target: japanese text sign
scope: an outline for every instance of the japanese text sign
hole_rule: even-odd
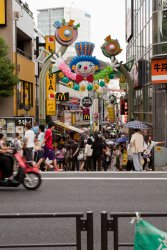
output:
[[[167,83],[167,58],[159,58],[161,59],[155,58],[157,59],[152,59],[151,66],[151,72],[152,84],[156,84]]]

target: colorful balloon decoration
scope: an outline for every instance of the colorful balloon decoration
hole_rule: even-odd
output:
[[[78,29],[80,26],[80,24],[78,24],[74,26],[74,20],[70,20],[69,22],[65,22],[65,19],[62,19],[62,21],[56,21],[54,24],[55,29],[56,27],[55,37],[57,42],[62,45],[64,46],[68,46],[74,43],[78,36]]]
[[[77,56],[73,58],[68,67],[67,63],[60,58],[54,56],[55,58],[55,63],[59,69],[65,77],[61,81],[66,84],[66,79],[73,80],[75,83],[73,87],[74,90],[78,90],[83,91],[87,89],[89,91],[96,90],[98,89],[97,84],[98,80],[104,79],[108,78],[111,73],[113,73],[113,69],[109,66],[106,67],[98,73],[95,73],[99,71],[100,64],[96,57],[92,56],[95,45],[93,43],[89,42],[76,42],[75,45]],[[98,83],[99,87],[103,87],[105,86],[105,82],[103,80],[103,84]],[[80,85],[77,89],[76,84]]]
[[[73,88],[75,90],[86,91],[84,90],[93,91],[91,90],[98,91],[99,87],[103,88],[110,80],[114,74],[114,70],[119,66],[116,61],[111,59],[111,63],[100,71],[99,72],[100,63],[96,57],[92,55],[95,45],[90,42],[75,42],[75,48],[77,56],[74,57],[68,65],[62,58],[55,54],[53,56],[52,62],[54,62],[53,69],[55,68],[57,73],[57,69],[61,71],[63,76],[61,79],[62,83]],[[74,20],[70,20],[67,24],[63,18],[62,22],[58,21],[53,25],[56,27],[56,31],[55,36],[58,43],[66,47],[72,44],[76,39],[78,35],[78,31],[79,25],[74,26]],[[118,40],[114,40],[109,36],[105,38],[105,42],[102,46],[102,51],[105,56],[110,57],[114,56],[118,54],[122,51],[118,42]]]
[[[120,45],[117,39],[115,40],[110,38],[112,37],[110,35],[105,38],[105,42],[102,46],[101,48],[104,55],[107,57],[111,58],[112,56],[116,57],[115,56],[122,52],[122,48],[121,50]]]

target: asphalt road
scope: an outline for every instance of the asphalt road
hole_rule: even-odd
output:
[[[167,173],[163,172],[157,173],[153,172],[129,173],[122,172],[118,173],[105,172],[95,173],[82,173],[74,172],[75,173],[42,173],[43,181],[41,187],[35,191],[27,191],[22,185],[18,188],[0,188],[1,205],[0,206],[0,213],[43,213],[82,212],[93,211],[94,215],[94,234],[95,250],[100,250],[100,215],[101,211],[114,212],[167,212],[167,194],[166,190],[167,182]],[[75,242],[75,221],[72,219],[62,219],[53,218],[51,219],[0,219],[0,244],[6,244],[21,243],[25,244],[32,243]],[[130,224],[130,218],[128,219],[121,219],[119,228],[120,232],[120,242],[132,242],[135,224]],[[149,218],[148,220],[161,229],[167,231],[166,223],[167,219]],[[112,233],[109,231],[109,249],[112,249]],[[86,249],[85,242],[86,233],[83,231],[83,245],[82,249]],[[55,249],[76,249],[74,248],[62,248]],[[44,249],[52,249],[50,248],[41,248]],[[123,249],[131,249],[129,248],[120,248]]]

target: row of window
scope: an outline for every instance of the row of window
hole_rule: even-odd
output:
[[[18,89],[17,87],[18,93],[18,103],[19,109],[23,109],[25,107],[30,106],[28,107],[33,107],[33,84],[28,82],[22,81],[21,80],[18,84]]]
[[[133,3],[133,35],[127,47],[127,61],[132,60],[130,59],[135,59],[134,66],[132,70],[131,75],[134,81],[134,86],[136,87],[134,90],[134,119],[141,120],[151,124],[152,122],[152,94],[151,73],[151,69],[150,65],[151,65],[150,59],[152,56],[152,8],[151,1],[145,0],[134,0]]]

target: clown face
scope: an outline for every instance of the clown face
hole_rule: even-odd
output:
[[[75,67],[75,70],[74,70],[76,74],[81,75],[85,77],[86,77],[91,74],[93,75],[94,74],[96,70],[96,66],[91,62],[87,61],[80,61],[82,62],[78,62]]]

